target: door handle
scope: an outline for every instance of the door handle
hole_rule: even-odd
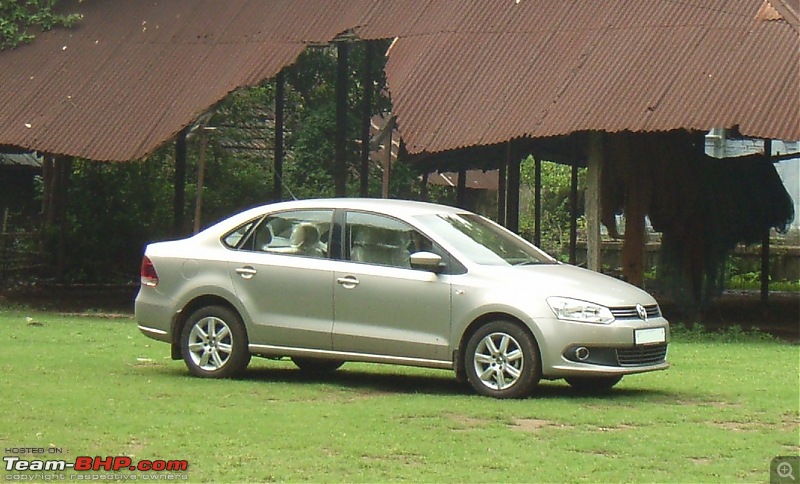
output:
[[[354,276],[346,276],[344,277],[337,278],[337,283],[341,285],[347,289],[353,289],[359,284],[359,280]]]
[[[244,267],[236,268],[235,271],[244,279],[250,279],[254,277],[257,273],[257,270],[250,266],[246,266]]]

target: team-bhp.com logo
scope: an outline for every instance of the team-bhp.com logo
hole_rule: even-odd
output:
[[[5,470],[16,472],[47,471],[53,471],[57,472],[69,470],[80,471],[125,471],[123,470],[146,472],[157,471],[188,471],[188,460],[140,460],[135,462],[128,456],[114,456],[100,457],[78,456],[73,463],[65,460],[24,460],[15,456],[4,456]]]

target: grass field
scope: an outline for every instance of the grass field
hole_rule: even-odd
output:
[[[133,320],[37,313],[17,309],[0,311],[0,326],[3,330],[0,441],[6,451],[21,447],[63,450],[61,455],[47,454],[45,458],[125,455],[137,459],[188,460],[189,470],[175,477],[198,481],[415,481],[438,482],[767,482],[772,457],[800,454],[800,347],[765,337],[733,332],[715,336],[694,331],[679,332],[669,349],[670,370],[626,378],[608,395],[597,397],[576,396],[564,382],[543,382],[536,396],[521,401],[500,401],[477,396],[455,382],[451,372],[349,363],[329,378],[304,377],[291,363],[254,359],[244,379],[221,381],[190,378],[182,362],[168,360],[169,347],[140,335]],[[19,472],[6,472],[6,481],[20,478]],[[42,472],[25,475],[42,480]],[[142,480],[146,474],[126,472]]]

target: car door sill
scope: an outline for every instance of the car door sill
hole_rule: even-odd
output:
[[[379,363],[445,369],[452,369],[453,365],[451,361],[436,360],[428,359],[352,352],[347,352],[328,350],[299,348],[269,345],[249,344],[249,351],[254,355],[266,357],[290,357],[294,356],[303,357],[315,357],[329,359],[337,359],[347,361],[353,361]]]

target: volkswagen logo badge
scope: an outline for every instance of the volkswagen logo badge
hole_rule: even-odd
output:
[[[641,304],[637,304],[636,307],[636,311],[640,319],[646,321],[648,317],[647,312],[647,310]]]

